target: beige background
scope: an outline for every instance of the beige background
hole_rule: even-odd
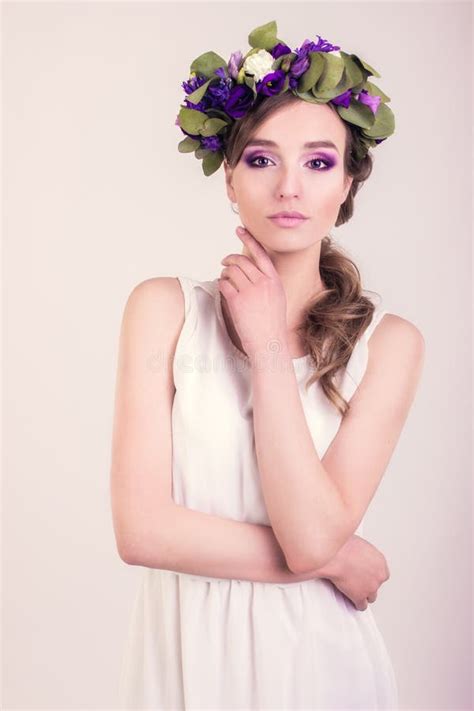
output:
[[[357,198],[354,219],[332,232],[358,263],[365,286],[382,294],[387,309],[416,323],[426,338],[426,365],[416,401],[366,521],[366,537],[386,554],[392,576],[372,606],[396,668],[402,709],[470,709],[472,531],[470,439],[471,191],[472,11],[470,3],[186,3],[3,2],[2,9],[4,206],[4,383],[3,708],[114,708],[122,647],[141,568],[124,565],[116,553],[109,499],[110,442],[119,326],[126,297],[137,283],[152,276],[181,274],[203,280],[219,276],[221,257],[242,247],[233,230],[238,223],[225,194],[223,171],[204,178],[200,161],[176,149],[183,135],[174,124],[192,59],[211,48],[227,58],[238,48],[246,51],[249,30],[274,18],[281,37],[294,47],[318,35],[360,55],[381,73],[380,86],[390,97],[397,122],[396,133],[377,148],[373,174]]]

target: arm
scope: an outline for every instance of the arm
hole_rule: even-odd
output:
[[[175,390],[172,371],[173,356],[183,323],[184,309],[182,292],[176,278],[159,277],[142,282],[133,289],[126,303],[120,332],[113,429],[110,481],[113,522],[118,553],[123,560],[131,564],[169,569],[198,575],[281,582],[295,582],[329,574],[329,568],[296,576],[287,568],[285,559],[270,527],[225,519],[175,505],[172,498],[172,442],[171,413]]]
[[[270,526],[237,521],[212,515],[172,503],[166,510],[161,512],[159,525],[153,524],[153,519],[146,517],[152,523],[147,530],[142,530],[135,548],[138,553],[125,556],[124,561],[130,564],[162,569],[209,577],[247,580],[260,582],[283,583],[299,582],[316,578],[329,578],[336,569],[337,557],[319,569],[296,574],[288,569],[285,558]]]
[[[373,349],[369,348],[367,368],[335,437],[320,460],[307,423],[287,342],[287,300],[280,277],[265,248],[245,228],[240,228],[239,235],[248,250],[247,254],[226,256],[219,287],[226,300],[242,344],[250,358],[255,445],[262,488],[270,522],[291,571],[298,572],[321,567],[335,555],[357,529],[382,477],[401,432],[414,398],[424,359],[424,338],[411,322],[392,314],[386,314],[372,335]],[[275,355],[275,343],[282,345],[277,368],[261,367],[260,359]]]
[[[296,572],[322,566],[335,555],[357,528],[375,492],[399,437],[414,397],[423,362],[424,342],[422,335],[413,324],[395,315],[386,315],[369,340],[373,342],[366,374],[351,401],[351,409],[322,460],[318,456],[306,421],[286,340],[280,336],[279,340],[283,345],[277,368],[258,367],[258,358],[264,347],[252,353],[253,414],[257,457],[266,506],[273,529],[285,555],[290,569]]]

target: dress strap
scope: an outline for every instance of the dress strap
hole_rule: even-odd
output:
[[[339,389],[344,398],[349,401],[362,380],[367,368],[369,353],[368,343],[371,336],[377,326],[387,312],[379,303],[375,307],[371,321],[362,334],[355,345],[345,369]]]
[[[387,311],[380,306],[376,306],[373,316],[371,321],[365,330],[363,334],[364,339],[368,342],[369,339],[376,327],[379,323]]]
[[[185,276],[176,276],[183,292],[185,309],[185,319],[178,340],[176,347],[175,358],[188,343],[195,330],[197,323],[197,306],[195,292],[195,288],[196,284],[195,280]]]

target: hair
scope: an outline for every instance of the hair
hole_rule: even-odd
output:
[[[327,235],[322,239],[319,266],[320,275],[325,288],[308,307],[303,322],[297,329],[314,364],[314,372],[306,383],[306,389],[318,379],[325,396],[339,409],[343,419],[350,409],[350,403],[342,397],[335,383],[337,373],[346,366],[357,342],[371,321],[375,307],[373,301],[362,293],[361,275],[355,263],[340,246],[336,246],[331,236]],[[233,124],[224,142],[224,158],[232,170],[239,162],[244,148],[258,128],[268,117],[284,106],[304,100],[289,91],[268,97],[259,97],[243,118]],[[346,138],[343,162],[345,175],[351,176],[353,180],[345,201],[341,204],[335,224],[336,227],[347,222],[353,216],[355,195],[372,172],[373,159],[362,139],[359,129],[341,118],[332,104],[328,104],[346,128]]]

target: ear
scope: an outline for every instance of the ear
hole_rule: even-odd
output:
[[[236,202],[234,189],[232,183],[232,170],[229,165],[225,158],[223,162],[225,174],[226,189],[228,197],[231,202]]]

